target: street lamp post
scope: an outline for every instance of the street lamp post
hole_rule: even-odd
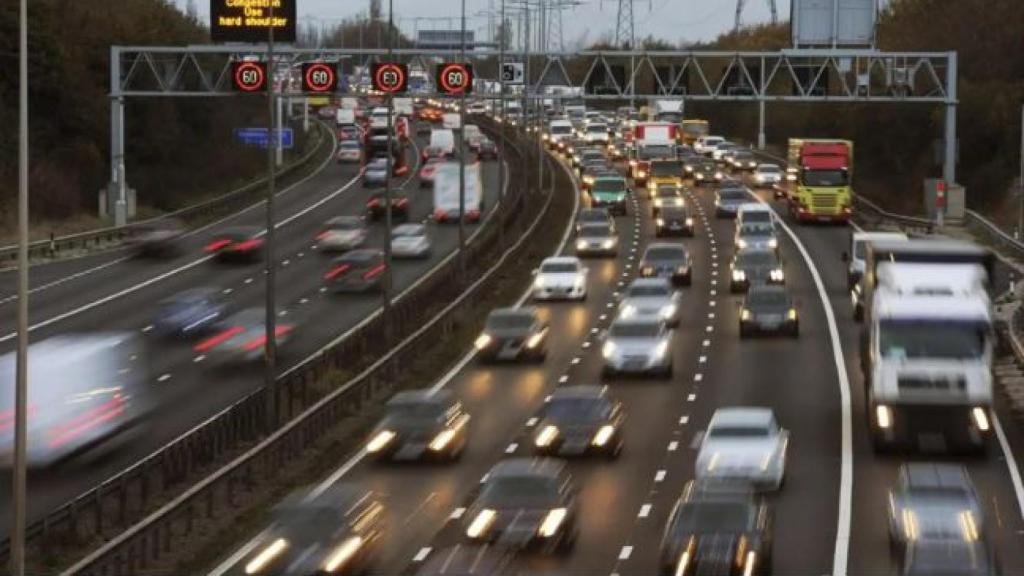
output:
[[[274,212],[276,154],[275,149],[279,144],[280,134],[274,132],[277,123],[274,85],[275,81],[274,42],[273,26],[268,24],[268,44],[267,49],[268,71],[268,93],[267,98],[268,126],[267,158],[268,168],[268,185],[265,216],[266,220],[265,263],[266,280],[265,299],[264,385],[265,393],[265,430],[268,435],[276,428],[278,416],[277,393],[275,384],[276,360],[276,332],[275,287],[276,278],[274,262]],[[273,22],[273,3],[269,7],[270,22]]]
[[[391,303],[392,273],[392,247],[391,243],[392,225],[392,200],[391,181],[393,165],[393,123],[394,109],[392,92],[387,93],[387,141],[385,187],[384,193],[385,221],[384,256],[385,261],[384,282],[384,288],[382,292],[382,310],[385,321],[386,335],[389,342],[391,337],[391,321],[390,317]],[[389,62],[393,48],[393,0],[389,0],[388,13],[388,25],[387,52]]]
[[[459,129],[458,133],[459,145],[459,210],[458,233],[459,270],[459,280],[463,282],[466,266],[465,243],[465,133],[465,88],[460,92],[459,121]],[[460,62],[465,63],[465,37],[466,31],[465,0],[461,1]]]

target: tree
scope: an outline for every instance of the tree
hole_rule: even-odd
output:
[[[381,0],[370,0],[369,15],[369,19],[373,22],[377,22],[381,20],[382,16],[382,5]]]

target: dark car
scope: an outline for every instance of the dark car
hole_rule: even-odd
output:
[[[480,160],[496,160],[498,157],[498,148],[495,142],[487,138],[480,139],[477,155]]]
[[[127,243],[140,257],[171,257],[177,255],[180,249],[178,242],[184,234],[185,228],[181,222],[172,218],[168,218],[136,226],[134,234],[128,237]]]
[[[729,159],[729,164],[733,170],[740,171],[752,171],[757,168],[758,162],[753,152],[749,150],[738,150],[731,155]]]
[[[730,290],[735,293],[746,292],[752,285],[767,284],[784,284],[785,277],[781,260],[775,251],[770,249],[748,249],[738,251],[733,257],[731,265]]]
[[[564,386],[556,389],[545,401],[533,438],[534,450],[539,454],[563,457],[597,454],[615,458],[620,454],[623,446],[622,429],[625,417],[621,403],[607,396],[607,388],[602,386]]]
[[[951,540],[919,540],[908,544],[902,554],[897,555],[898,573],[902,576],[995,576],[1002,573],[999,567],[998,559],[991,545],[983,541]]]
[[[227,573],[253,575],[364,574],[373,567],[379,557],[384,518],[384,506],[376,493],[348,485],[336,485],[320,493],[296,492],[272,510],[270,527],[258,537],[257,543]]]
[[[380,459],[399,460],[442,459],[453,461],[460,457],[468,441],[468,426],[470,418],[453,392],[446,390],[434,392],[418,390],[398,392],[386,403],[386,414],[370,436],[365,450]]]
[[[786,292],[785,287],[772,285],[760,285],[750,287],[744,300],[741,309],[739,327],[740,338],[744,338],[754,333],[784,333],[796,338],[799,334],[799,321],[796,309],[792,300]]]
[[[751,197],[744,187],[722,187],[716,192],[715,203],[715,209],[716,217],[720,218],[725,217],[734,218],[736,215],[741,205],[751,202]]]
[[[688,207],[683,207],[667,207],[661,209],[658,216],[655,221],[656,227],[656,236],[659,237],[680,235],[694,237],[695,224]]]
[[[354,249],[334,259],[328,270],[323,276],[323,280],[326,287],[335,292],[361,292],[373,290],[382,290],[385,273],[387,269],[383,252],[377,249]]]
[[[670,278],[674,285],[690,285],[692,281],[692,273],[690,257],[685,247],[681,244],[658,242],[648,245],[639,264],[639,268],[641,277],[661,277]]]
[[[540,319],[536,308],[530,307],[519,308],[502,308],[491,311],[487,318],[483,332],[474,343],[480,359],[486,362],[501,360],[517,361],[526,360],[541,362],[546,358],[548,326]]]
[[[667,576],[689,576],[701,574],[717,574],[730,576],[767,575],[772,571],[773,513],[766,502],[751,492],[725,485],[699,485],[691,480],[686,485],[670,514],[661,543],[659,574]]]
[[[383,191],[374,191],[369,197],[366,205],[367,215],[369,219],[375,221],[385,217],[387,200]],[[393,189],[390,193],[390,199],[391,213],[392,217],[404,221],[409,219],[409,200],[406,195]]]
[[[261,229],[257,227],[237,227],[225,230],[215,235],[204,247],[205,252],[216,256],[217,260],[223,262],[235,261],[252,262],[260,260],[263,256],[263,248],[264,242]]]
[[[156,333],[167,336],[185,337],[205,332],[226,314],[227,306],[220,289],[209,287],[200,287],[186,290],[159,302],[157,315],[153,325]]]
[[[607,224],[614,232],[615,228],[614,219],[607,209],[603,208],[586,208],[579,211],[577,218],[575,228],[577,234],[581,231],[582,227],[588,224]]]
[[[652,200],[652,216],[657,218],[661,210],[665,208],[680,208],[686,205],[681,191],[677,186],[669,184],[670,185],[659,185],[654,192]]]
[[[587,257],[596,256],[613,257],[618,255],[619,237],[613,224],[601,223],[586,223],[579,226],[576,243],[576,252],[579,257]]]
[[[207,337],[199,342],[193,347],[193,352],[206,356],[205,364],[222,365],[233,365],[251,363],[263,359],[267,337],[266,310],[260,307],[244,309],[218,322],[212,326]],[[275,322],[275,343],[279,354],[294,335],[294,325],[279,320]]]
[[[717,182],[715,175],[720,172],[716,163],[712,160],[703,159],[693,165],[693,169],[691,173],[695,183],[698,185]]]
[[[497,463],[485,476],[479,495],[462,516],[468,541],[491,542],[499,546],[514,549],[536,548],[545,552],[568,551],[574,545],[577,534],[577,518],[578,508],[576,490],[563,462],[546,458],[513,458]]]

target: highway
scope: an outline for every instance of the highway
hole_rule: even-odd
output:
[[[151,329],[157,301],[192,287],[214,286],[221,290],[231,310],[264,306],[264,283],[261,264],[223,265],[211,261],[201,250],[213,232],[232,226],[263,224],[262,203],[189,235],[182,243],[182,254],[172,260],[161,261],[126,258],[123,250],[33,268],[33,286],[41,289],[31,296],[33,341],[59,334],[121,329],[139,334],[147,347],[146,371],[156,409],[142,433],[128,436],[118,450],[91,460],[84,458],[68,463],[61,474],[33,473],[28,500],[30,520],[56,507],[128,467],[196,425],[262,386],[262,364],[246,368],[213,366],[191,348],[196,342],[158,337]],[[362,187],[358,165],[337,165],[332,158],[310,176],[279,196],[275,258],[277,273],[278,322],[295,325],[294,338],[279,349],[280,373],[309,356],[379,308],[381,295],[332,295],[321,288],[321,278],[328,260],[314,249],[314,237],[327,219],[339,215],[362,215],[371,190]],[[392,275],[396,294],[408,287],[458,247],[457,225],[431,225],[433,247],[429,258],[395,262]],[[425,144],[421,140],[408,148],[409,176],[393,180],[410,198],[410,221],[425,221],[432,211],[431,190],[419,188],[417,174],[419,148]],[[484,209],[488,212],[498,204],[498,163],[484,162]],[[382,222],[371,224],[367,247],[382,247],[386,237]],[[0,300],[0,324],[13,327],[15,310],[11,302]],[[13,336],[3,334],[0,353],[14,349]],[[4,291],[13,283],[13,274],[0,274]],[[8,519],[10,502],[0,503],[0,519]],[[467,225],[467,234],[472,234],[478,224]],[[0,489],[10,490],[5,476]]]
[[[699,218],[696,237],[683,240],[692,255],[694,284],[684,289],[684,304],[672,351],[675,369],[672,381],[617,378],[607,381],[611,394],[625,404],[625,447],[619,460],[588,459],[567,461],[580,493],[580,535],[571,554],[555,556],[520,555],[513,563],[516,573],[615,574],[651,574],[656,572],[660,539],[668,515],[685,482],[694,477],[695,450],[715,408],[732,405],[770,406],[791,435],[784,489],[769,498],[775,509],[774,574],[895,573],[887,536],[887,495],[903,457],[875,455],[868,442],[858,352],[860,326],[852,320],[842,253],[848,249],[849,228],[836,226],[797,226],[766,191],[756,194],[773,205],[792,233],[781,236],[787,288],[796,300],[801,323],[800,338],[738,338],[739,297],[728,292],[728,262],[732,253],[733,221],[714,218],[712,187],[700,187],[688,194]],[[360,453],[343,463],[318,489],[334,482],[351,483],[384,496],[388,519],[378,574],[409,572],[439,550],[465,543],[460,519],[485,473],[503,457],[531,455],[531,427],[546,395],[559,385],[599,383],[602,363],[596,334],[613,318],[617,294],[636,274],[636,263],[654,233],[647,201],[634,198],[629,216],[618,218],[623,247],[617,258],[589,260],[589,294],[586,302],[537,305],[552,328],[547,358],[543,365],[485,366],[468,357],[435,385],[454,390],[472,416],[470,443],[461,460],[455,465],[396,465],[373,462]],[[993,441],[988,457],[966,462],[985,505],[986,518],[1006,574],[1024,573],[1024,557],[1019,551],[1024,533],[1020,487],[1011,479],[1003,442]],[[244,547],[225,556],[211,574],[220,575],[236,569]],[[1005,438],[1013,453],[1020,454],[1022,438],[1014,423],[1007,424]],[[844,449],[843,428],[844,397],[840,373],[848,383],[849,443]],[[998,417],[1009,423],[1009,416],[997,408]],[[834,355],[833,335],[841,349]]]

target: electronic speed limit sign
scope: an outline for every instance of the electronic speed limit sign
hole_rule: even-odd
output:
[[[446,63],[438,66],[436,76],[436,85],[440,92],[451,95],[468,94],[472,92],[473,82],[473,72],[472,65],[461,63]]]
[[[231,68],[233,87],[238,91],[250,93],[266,90],[268,77],[266,63],[249,61],[243,61],[241,62],[233,62]]]
[[[408,83],[408,72],[406,64],[394,63],[376,63],[372,65],[371,73],[372,85],[375,90],[388,94],[402,93],[406,92]]]
[[[322,62],[313,62],[302,64],[302,76],[303,90],[306,92],[320,93],[333,92],[337,83],[337,71],[335,65]]]

